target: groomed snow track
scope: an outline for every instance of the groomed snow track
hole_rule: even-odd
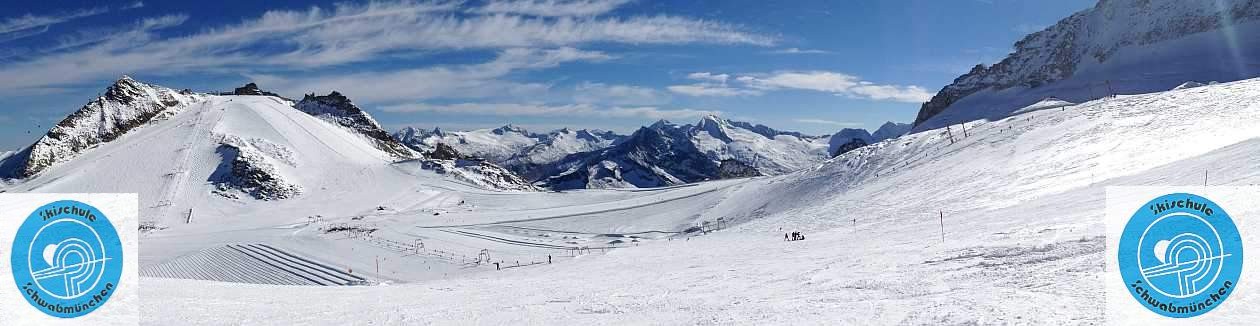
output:
[[[230,244],[224,246],[211,248],[142,269],[139,274],[146,277],[153,277],[206,280],[228,282],[263,284],[331,286],[358,285],[370,283],[365,278],[340,270],[329,265],[282,250],[266,244]]]

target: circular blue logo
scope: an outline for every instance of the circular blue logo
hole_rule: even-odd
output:
[[[21,293],[33,307],[51,316],[62,318],[74,318],[90,313],[104,304],[117,288],[122,271],[123,251],[117,232],[106,216],[93,206],[78,201],[64,200],[47,204],[32,212],[19,228],[13,243],[11,259],[12,273]]]
[[[1243,260],[1243,249],[1241,237],[1235,224],[1226,211],[1210,200],[1193,194],[1175,193],[1153,199],[1133,214],[1122,232],[1118,247],[1119,271],[1130,293],[1146,308],[1161,315],[1176,318],[1187,318],[1201,315],[1219,306],[1237,287]]]

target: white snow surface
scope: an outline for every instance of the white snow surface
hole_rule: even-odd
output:
[[[1094,324],[1102,322],[1104,187],[1115,185],[1197,185],[1208,170],[1211,185],[1260,185],[1260,96],[1260,80],[1254,79],[1180,90],[1108,98],[966,125],[969,134],[951,143],[943,129],[929,130],[873,144],[788,175],[719,181],[657,189],[589,190],[560,193],[490,193],[425,175],[395,174],[398,170],[365,153],[341,157],[324,177],[299,180],[320,199],[246,205],[191,196],[176,201],[208,212],[190,224],[174,224],[143,239],[141,268],[227,243],[264,242],[362,273],[380,282],[375,286],[325,287],[263,285],[142,277],[144,324],[816,324]],[[98,178],[97,182],[60,184],[56,178],[39,180],[43,191],[115,185],[122,179],[93,172],[85,165],[83,174],[64,178]],[[356,223],[377,228],[369,241],[318,230],[329,223]],[[338,153],[358,151],[366,144],[342,143],[335,132],[311,129],[325,142]],[[451,254],[411,254],[375,244],[412,242],[420,238],[427,249]],[[1201,321],[1242,323],[1260,318],[1260,308],[1236,314],[1207,316]],[[109,164],[110,154],[125,151],[105,146],[69,164]],[[470,263],[481,248],[510,269]],[[809,240],[784,242],[783,233],[805,231]],[[701,225],[718,230],[705,235],[677,232]],[[308,147],[293,141],[294,153],[304,156]],[[385,205],[383,210],[363,210],[366,203]],[[286,137],[303,130],[278,130]],[[327,220],[307,222],[315,213]],[[1229,302],[1255,308],[1255,302]],[[592,248],[575,254],[573,246]]]

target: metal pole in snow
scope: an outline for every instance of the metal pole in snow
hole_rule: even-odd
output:
[[[940,225],[941,237],[941,241],[943,244],[945,240],[944,236],[943,219],[943,211],[940,211]]]
[[[1204,185],[1205,187],[1208,186],[1208,172],[1209,171],[1205,170],[1204,175]]]

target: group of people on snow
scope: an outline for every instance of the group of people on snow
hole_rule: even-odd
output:
[[[793,231],[795,232],[785,233],[784,238],[785,241],[794,241],[802,240],[806,239],[802,232],[797,231]]]

